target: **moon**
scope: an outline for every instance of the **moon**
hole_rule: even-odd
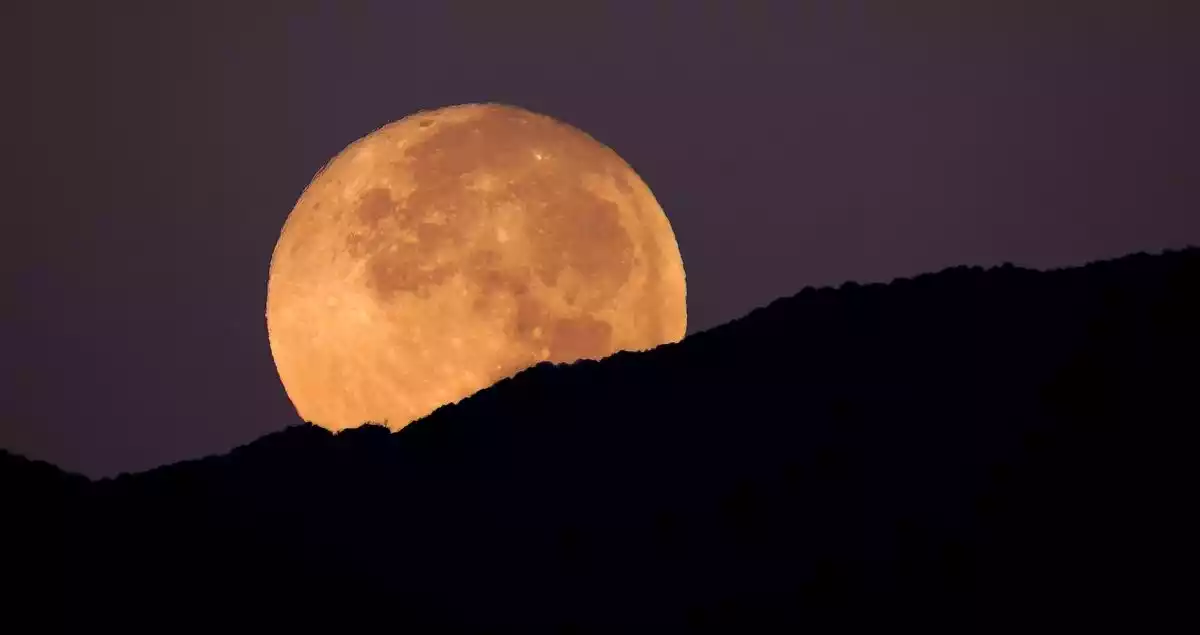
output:
[[[542,361],[561,363],[602,358],[622,350],[645,350],[683,338],[686,328],[685,276],[680,252],[666,215],[646,184],[613,150],[566,123],[509,104],[464,104],[417,113],[378,129],[350,144],[316,174],[286,219],[271,259],[266,304],[266,321],[271,351],[285,392],[303,419],[334,431],[375,421],[396,429]]]

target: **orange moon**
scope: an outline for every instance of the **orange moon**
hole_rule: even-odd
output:
[[[470,104],[420,112],[382,127],[346,147],[313,178],[285,222],[271,259],[265,315],[272,354],[286,393],[303,419],[334,431],[376,421],[396,429],[539,362],[599,359],[621,350],[643,350],[682,339],[686,330],[685,279],[681,256],[669,222],[649,188],[615,152],[578,129],[543,115],[501,104]]]

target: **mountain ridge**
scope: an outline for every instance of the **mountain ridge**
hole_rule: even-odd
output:
[[[647,351],[620,351],[602,360],[582,360],[572,363],[542,362],[495,383],[457,402],[445,405],[393,433],[399,434],[436,415],[439,411],[454,408],[483,394],[496,390],[532,370],[593,364],[614,358],[639,357],[659,350],[680,346],[690,341],[711,337],[714,332],[723,332],[767,312],[789,306],[812,294],[826,294],[918,284],[931,278],[955,275],[978,275],[993,272],[1047,274],[1059,274],[1091,268],[1105,267],[1147,258],[1185,256],[1200,251],[1200,247],[1185,247],[1178,249],[1166,249],[1155,252],[1141,251],[1114,258],[1096,259],[1080,264],[1038,269],[1024,267],[1007,262],[992,266],[974,265],[954,265],[935,271],[894,278],[887,281],[862,283],[855,281],[846,281],[836,285],[820,286],[807,286],[792,295],[780,297],[728,322],[689,335],[679,342],[668,343]],[[70,476],[84,478],[93,482],[129,477],[156,471],[163,468],[223,457],[295,428],[313,427],[319,430],[325,430],[308,422],[300,422],[234,447],[225,452],[180,461],[135,472],[122,472],[116,475],[99,478],[90,478],[78,473],[64,470],[51,462],[26,456],[0,447],[0,456],[50,466]],[[364,425],[381,423],[367,421]],[[345,432],[358,429],[350,427]]]
[[[33,479],[28,465],[0,458],[0,476],[20,470],[26,495],[14,508],[26,573],[42,581],[25,591],[35,602],[53,598],[112,618],[110,600],[131,594],[161,609],[194,612],[199,597],[217,613],[321,589],[336,618],[402,614],[420,628],[606,631],[652,626],[660,630],[718,630],[828,624],[964,621],[982,631],[1031,618],[1085,619],[1108,623],[1126,604],[1142,611],[1171,597],[1166,578],[1152,578],[1192,528],[1175,501],[1186,499],[1198,406],[1186,396],[1198,386],[1200,249],[1188,248],[1041,272],[1015,267],[957,267],[885,283],[807,289],[676,344],[568,365],[540,364],[395,432],[371,425],[334,434],[306,424],[289,427],[219,455],[97,481]],[[111,571],[131,571],[135,581],[112,585]]]

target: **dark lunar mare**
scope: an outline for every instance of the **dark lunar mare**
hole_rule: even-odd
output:
[[[629,278],[633,266],[633,240],[621,223],[617,205],[588,191],[581,176],[609,166],[610,173],[624,167],[619,158],[584,133],[547,117],[496,105],[465,121],[434,122],[435,132],[405,150],[408,165],[396,168],[410,171],[416,189],[404,201],[396,202],[387,188],[376,188],[362,194],[355,213],[365,231],[349,238],[346,249],[352,256],[368,259],[369,287],[387,304],[397,292],[427,297],[431,287],[439,286],[460,270],[481,289],[480,311],[488,311],[497,295],[512,294],[518,302],[518,313],[509,335],[534,350],[544,343],[550,349],[550,361],[572,361],[581,357],[601,358],[612,350],[612,324],[588,315],[608,305]],[[492,226],[484,216],[504,203],[519,204],[530,232],[532,271],[514,270],[502,264],[497,252],[504,249],[502,244],[467,255],[466,262],[454,261],[423,269],[433,261],[432,254],[453,246],[473,228]],[[585,314],[579,317],[562,318],[526,291],[530,273],[552,288],[568,266],[587,281],[588,295],[566,299]],[[481,169],[496,179],[495,189],[486,193],[467,189],[464,177]],[[415,232],[419,242],[391,251],[396,232],[381,229],[381,222],[394,221],[399,228]],[[444,215],[445,224],[423,221],[432,209]],[[546,338],[533,347],[533,328],[540,328]],[[540,162],[532,155],[536,149],[548,158]],[[653,336],[655,323],[646,324]]]

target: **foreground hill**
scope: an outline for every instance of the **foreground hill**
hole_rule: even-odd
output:
[[[192,626],[200,622],[281,627],[366,624],[425,632],[436,627],[571,631],[769,630],[776,627],[934,624],[969,631],[1055,626],[1114,625],[1116,619],[1170,620],[1187,606],[1196,473],[1200,332],[1200,249],[1123,258],[1052,272],[961,267],[886,284],[807,290],[676,345],[568,366],[540,365],[393,434],[375,425],[334,435],[306,424],[290,428],[223,455],[94,483],[9,455],[0,455],[5,536],[4,598],[42,624]]]

